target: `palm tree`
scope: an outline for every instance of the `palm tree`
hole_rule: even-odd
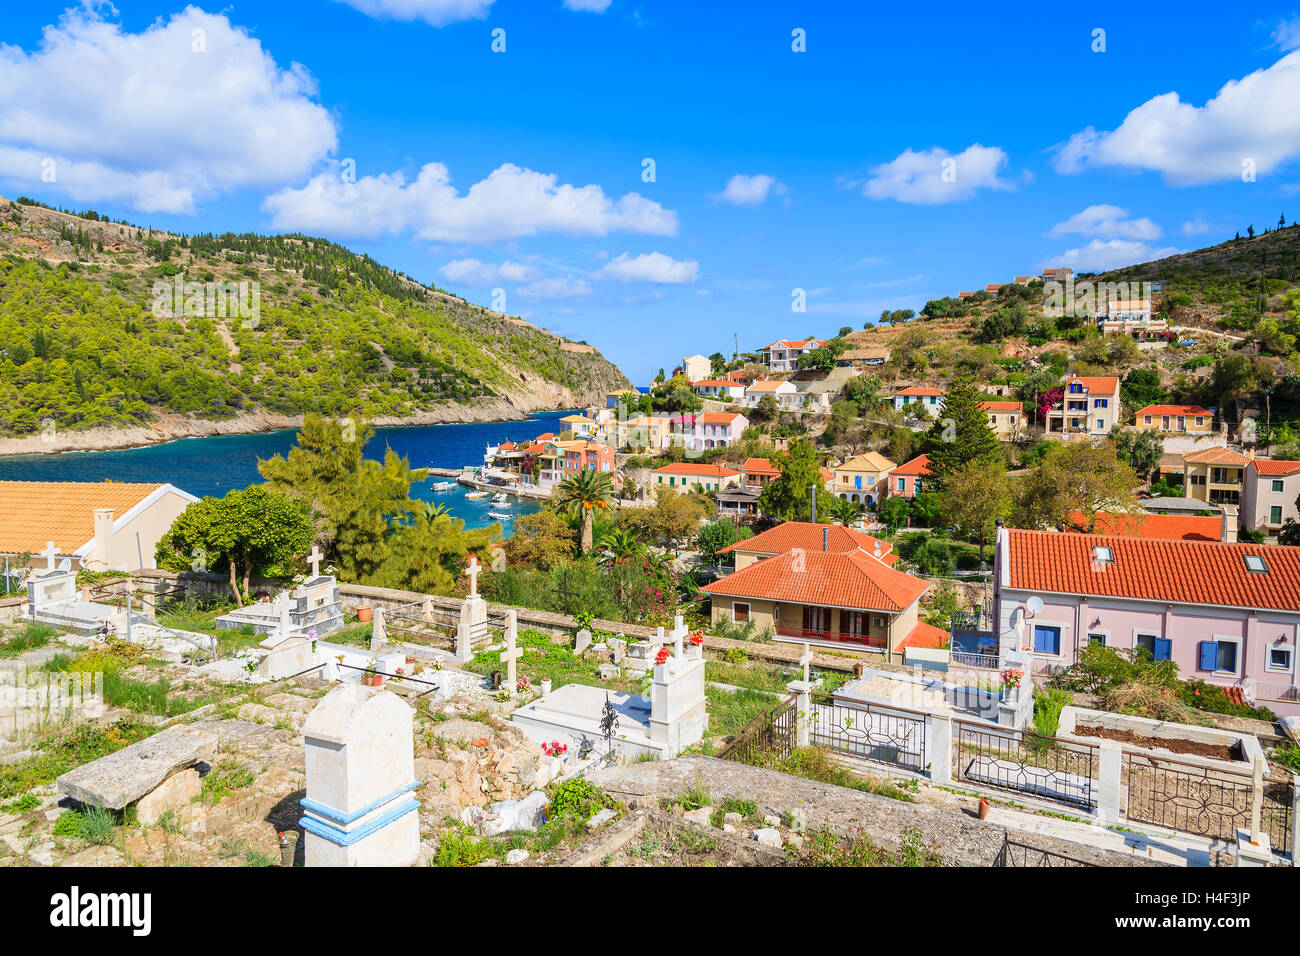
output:
[[[855,502],[842,498],[836,498],[830,508],[830,514],[837,522],[847,527],[852,527],[864,517],[867,509],[861,502]]]
[[[644,550],[643,546],[633,533],[625,528],[611,528],[601,535],[599,545],[608,553],[603,560],[603,564],[622,565],[639,556]]]
[[[553,497],[561,511],[578,514],[580,521],[580,546],[582,555],[589,553],[593,545],[594,509],[607,509],[613,499],[613,485],[609,473],[583,470],[564,480],[553,493]]]

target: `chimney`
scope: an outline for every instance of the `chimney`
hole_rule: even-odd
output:
[[[1238,541],[1238,512],[1235,506],[1224,506],[1222,510],[1221,533],[1220,538],[1221,542],[1234,543]]]
[[[828,552],[829,526],[823,526],[823,552]]]
[[[113,533],[114,510],[109,508],[94,509],[94,557],[99,569],[107,569],[109,565],[109,548]]]

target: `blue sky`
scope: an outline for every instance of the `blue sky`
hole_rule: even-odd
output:
[[[607,0],[331,0],[202,7],[119,0],[116,6],[10,5],[0,32],[0,190],[180,231],[300,231],[323,235],[488,307],[502,289],[505,310],[599,347],[639,383],[689,353],[752,349],[774,340],[861,326],[881,313],[1058,264],[1093,270],[1196,248],[1300,214],[1300,16],[1292,6],[1090,4],[1078,10],[1038,4],[984,11],[966,5],[702,3]],[[806,290],[807,312],[791,312],[793,289]],[[792,50],[794,30],[803,30],[806,50]],[[504,53],[492,50],[496,30],[504,31]]]

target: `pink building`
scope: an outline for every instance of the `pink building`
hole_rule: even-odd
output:
[[[1036,672],[1070,665],[1087,643],[1100,643],[1122,650],[1141,648],[1158,660],[1172,659],[1182,678],[1241,688],[1244,698],[1281,714],[1300,715],[1295,671],[1300,612],[1300,548],[1230,543],[999,529],[995,553],[993,625],[1000,658],[1015,650],[1032,652]]]
[[[923,491],[924,481],[930,474],[928,466],[929,457],[923,454],[893,469],[888,478],[888,494],[909,500]]]
[[[595,442],[585,441],[579,442],[565,443],[563,450],[564,472],[568,475],[585,470],[609,473],[613,471],[615,458],[614,449],[610,446]]]

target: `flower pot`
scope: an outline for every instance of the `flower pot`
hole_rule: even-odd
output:
[[[367,674],[363,676],[363,684],[366,686],[376,687],[381,685],[383,679],[382,675],[376,674]]]
[[[978,817],[981,821],[986,819],[991,808],[991,806],[985,798],[981,797],[979,800],[978,809]]]
[[[544,697],[551,692],[551,683],[550,679],[543,679],[541,682],[541,692]]]
[[[358,623],[369,623],[372,619],[372,608],[368,605],[357,606],[357,617]]]

